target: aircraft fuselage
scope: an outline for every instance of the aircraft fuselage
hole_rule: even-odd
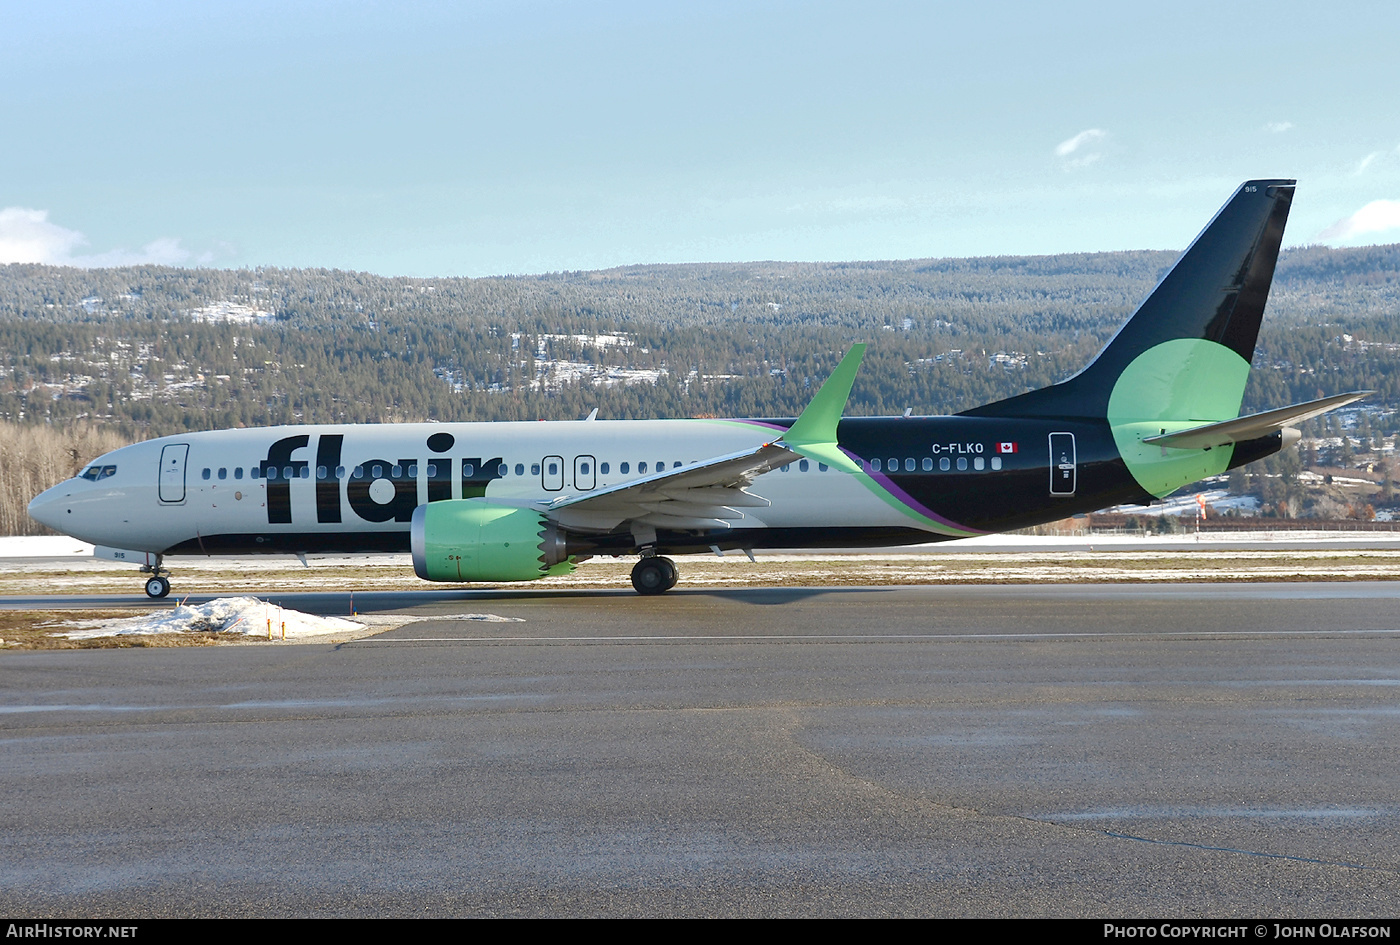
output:
[[[625,482],[776,440],[792,420],[654,420],[370,425],[318,425],[204,432],[160,438],[114,451],[93,463],[96,474],[63,482],[37,497],[30,511],[38,519],[94,544],[159,554],[407,552],[412,511],[423,503],[477,497],[529,507]],[[657,550],[680,553],[708,548],[858,546],[933,541],[1024,527],[1123,502],[1150,499],[1127,472],[1105,422],[954,417],[844,418],[838,427],[840,448],[860,464],[863,475],[852,476],[803,458],[765,476],[751,490],[772,505],[745,509],[724,530],[659,529]],[[595,522],[569,527],[569,553],[632,553],[633,539]],[[1262,443],[1250,454],[1272,452]]]

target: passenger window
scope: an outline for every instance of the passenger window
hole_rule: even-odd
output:
[[[979,470],[983,470],[985,466],[985,462],[984,458],[979,456],[974,459],[974,469]]]
[[[497,469],[498,477],[503,478],[509,474],[509,466],[505,463],[499,464]]]
[[[431,479],[437,477],[437,468],[436,464],[429,463],[426,468],[426,476]]]
[[[906,457],[904,467],[906,471],[911,472],[916,471],[916,463],[915,459],[911,457]]]
[[[870,461],[870,466],[873,472],[880,472],[882,469],[882,461],[877,458]]]
[[[204,480],[209,480],[211,477],[211,470],[208,468],[203,468],[201,472],[201,478]]]
[[[319,480],[325,480],[328,474],[327,467],[323,466],[318,466],[316,472],[316,478]]]
[[[818,469],[820,472],[824,472],[828,471],[829,466],[828,468],[827,464],[819,463],[818,465]]]
[[[991,458],[990,462],[992,470],[1000,470],[1002,467],[1002,458],[998,456]]]
[[[262,470],[258,467],[249,467],[249,474],[251,479],[258,479],[262,478]]]
[[[365,471],[363,466],[355,466],[352,475],[356,480],[364,477]]]
[[[959,471],[965,471],[967,468],[967,459],[964,457],[959,457],[957,461],[957,467]]]
[[[673,468],[679,468],[683,465],[681,461],[673,461]]]
[[[804,459],[799,462],[799,471],[804,472],[809,471],[809,460]]]
[[[296,472],[292,466],[287,466],[283,468],[283,478],[289,480],[296,477]]]
[[[922,468],[924,472],[933,471],[933,461],[931,457],[924,457],[922,460]]]
[[[227,479],[228,469],[220,467],[217,472],[217,477],[219,480],[223,480]]]
[[[243,480],[243,467],[234,467],[234,480]]]
[[[606,462],[600,463],[600,472],[604,475],[608,475],[610,471],[610,464]]]
[[[949,457],[941,457],[939,461],[939,469],[942,471],[948,471],[951,465]]]
[[[587,462],[580,464],[580,475],[588,475],[590,470],[590,466]],[[555,464],[550,464],[552,468]]]
[[[410,464],[408,468],[408,478],[417,480],[418,475],[418,467],[416,463],[414,464]]]
[[[346,467],[342,466],[337,466],[335,473],[336,479],[341,480],[346,479]]]
[[[474,465],[470,463],[464,463],[462,470],[463,479],[471,479],[474,475],[475,472]]]
[[[630,464],[627,462],[622,462],[620,465],[620,474],[625,475],[629,474],[629,470]]]
[[[371,469],[371,477],[376,479],[383,478],[383,466],[376,464]]]
[[[515,467],[515,476],[525,476],[525,468],[523,463],[517,463]]]
[[[896,458],[890,458],[887,463],[887,472],[895,472],[899,471],[899,460]]]
[[[534,462],[531,466],[531,475],[536,476],[540,475],[540,464]],[[550,474],[553,475],[556,469],[556,464],[550,463],[549,468]]]
[[[391,467],[391,478],[396,479],[402,478],[403,474],[403,466],[396,464]]]
[[[638,474],[646,474],[649,465],[645,462],[638,462]]]
[[[781,471],[785,473],[790,470],[790,464],[786,464],[781,467]]]

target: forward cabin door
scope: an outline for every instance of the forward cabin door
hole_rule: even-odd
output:
[[[186,496],[186,461],[189,448],[187,444],[172,444],[164,447],[162,451],[158,476],[158,491],[160,502],[179,503],[184,501]]]
[[[1058,496],[1071,496],[1075,494],[1077,474],[1075,439],[1073,433],[1050,433],[1049,437],[1050,459],[1050,494]]]

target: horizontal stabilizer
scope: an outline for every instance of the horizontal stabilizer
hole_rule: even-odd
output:
[[[1186,430],[1143,438],[1143,443],[1181,449],[1205,449],[1257,439],[1363,398],[1375,391],[1352,392],[1226,421],[1204,425]]]

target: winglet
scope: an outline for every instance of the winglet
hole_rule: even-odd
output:
[[[837,426],[841,419],[866,348],[865,343],[855,343],[849,350],[798,418],[778,442],[797,452],[836,468],[849,472],[858,472],[860,468],[840,450],[837,444]]]

